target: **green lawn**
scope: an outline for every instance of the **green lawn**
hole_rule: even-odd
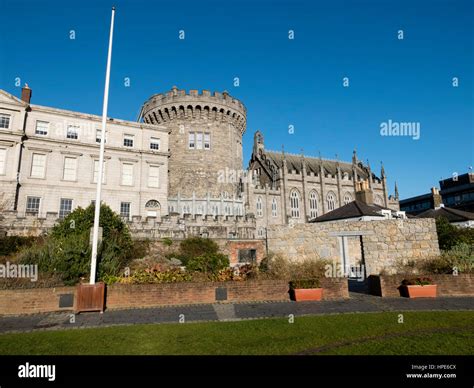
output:
[[[76,329],[0,335],[0,354],[29,355],[37,354],[43,355],[123,354],[196,355],[202,354],[219,355],[270,355],[303,353],[308,354],[441,354],[449,355],[474,354],[474,312],[404,312],[404,323],[398,323],[398,313],[388,313],[344,314],[306,317],[296,317],[294,324],[285,319],[269,319],[227,322],[119,326],[102,328]]]

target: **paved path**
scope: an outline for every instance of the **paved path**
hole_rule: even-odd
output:
[[[131,324],[145,324],[211,321],[226,321],[263,318],[286,317],[291,313],[295,316],[346,313],[356,312],[411,311],[450,310],[469,310],[474,311],[474,297],[440,297],[433,299],[384,298],[351,292],[350,299],[315,302],[292,302],[288,301],[259,303],[237,303],[233,304],[225,303],[162,307],[119,310],[108,310],[103,313],[84,313],[76,315],[66,312],[51,313],[17,316],[0,316],[0,333],[28,331],[46,329],[60,329]]]

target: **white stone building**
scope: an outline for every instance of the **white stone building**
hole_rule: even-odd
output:
[[[22,100],[0,89],[0,177],[3,210],[16,210],[19,216],[34,213],[44,217],[48,213],[55,213],[62,218],[78,206],[87,207],[95,198],[101,130],[101,117],[82,113],[30,104],[31,90],[26,86],[22,91]],[[161,209],[168,209],[168,130],[160,126],[114,119],[107,119],[104,180],[102,198],[114,211],[129,219],[134,215],[161,217]]]

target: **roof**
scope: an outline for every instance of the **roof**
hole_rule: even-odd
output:
[[[312,220],[309,222],[320,222],[337,220],[353,218],[357,218],[365,216],[382,217],[381,210],[388,210],[392,211],[391,209],[385,208],[374,204],[370,205],[358,200],[355,200],[347,204]]]
[[[337,161],[336,160],[322,159],[315,157],[304,156],[304,160],[306,164],[306,170],[315,174],[319,174],[320,170],[320,165],[321,163],[326,174],[335,175],[337,174],[337,165],[339,165],[342,174],[347,173],[351,176],[352,172],[353,164],[349,162]],[[281,167],[284,159],[286,160],[288,170],[290,171],[294,170],[299,172],[301,169],[303,155],[298,155],[264,150],[263,158],[269,159],[275,165],[279,168]],[[355,166],[358,175],[363,179],[368,178],[367,168],[363,166],[363,164],[359,162]],[[379,179],[376,175],[372,173],[373,178]]]
[[[435,209],[430,209],[418,215],[418,218],[435,218],[442,217],[446,218],[450,222],[461,222],[465,221],[474,220],[474,213],[464,211],[446,207],[442,207]]]

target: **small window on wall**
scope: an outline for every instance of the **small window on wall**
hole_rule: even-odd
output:
[[[78,139],[79,127],[80,126],[74,125],[69,125],[67,129],[67,139],[72,139],[74,140]]]
[[[149,168],[149,173],[148,186],[151,187],[158,188],[159,186],[159,167],[157,166],[150,165]]]
[[[94,164],[93,179],[93,183],[97,183],[99,167],[99,160],[94,160]],[[102,184],[105,184],[105,161],[103,162],[102,177]]]
[[[96,129],[96,143],[101,143],[102,131],[101,129]],[[105,135],[104,143],[107,143],[107,131],[106,133],[106,137]]]
[[[35,132],[36,135],[46,136],[48,134],[49,126],[49,122],[41,121],[36,121],[36,125]]]
[[[5,129],[9,129],[10,125],[10,120],[11,116],[6,114],[0,114],[0,128]]]
[[[262,217],[263,215],[263,209],[262,198],[260,197],[258,197],[256,203],[256,209],[257,217]]]
[[[191,149],[195,149],[195,133],[193,132],[189,132],[189,140],[188,144],[189,144],[188,148]]]
[[[133,148],[134,144],[134,136],[132,135],[125,134],[123,140],[123,146],[129,148]]]
[[[131,204],[128,202],[121,202],[120,207],[120,216],[125,219],[129,220],[130,218],[130,210]]]
[[[256,263],[256,250],[254,249],[239,249],[238,254],[238,262],[241,263]]]
[[[159,150],[160,148],[160,140],[159,138],[151,137],[150,144],[150,149],[155,150]]]
[[[77,158],[71,157],[66,157],[64,158],[63,179],[66,181],[74,181],[76,180],[77,172]]]
[[[29,212],[38,214],[39,213],[41,198],[39,197],[28,196],[27,198],[26,211]]]
[[[202,149],[203,147],[203,134],[201,132],[197,132],[199,133],[196,133],[196,149]]]
[[[204,133],[204,149],[209,150],[211,145],[210,134],[211,133]]]
[[[45,174],[46,160],[46,155],[44,154],[39,154],[33,153],[32,158],[31,177],[36,178],[44,178]]]
[[[277,217],[277,201],[274,197],[273,199],[272,202],[271,210],[272,208],[272,217]]]
[[[59,218],[64,218],[71,213],[72,209],[72,199],[63,199],[63,197],[60,201],[60,207],[59,214]]]

